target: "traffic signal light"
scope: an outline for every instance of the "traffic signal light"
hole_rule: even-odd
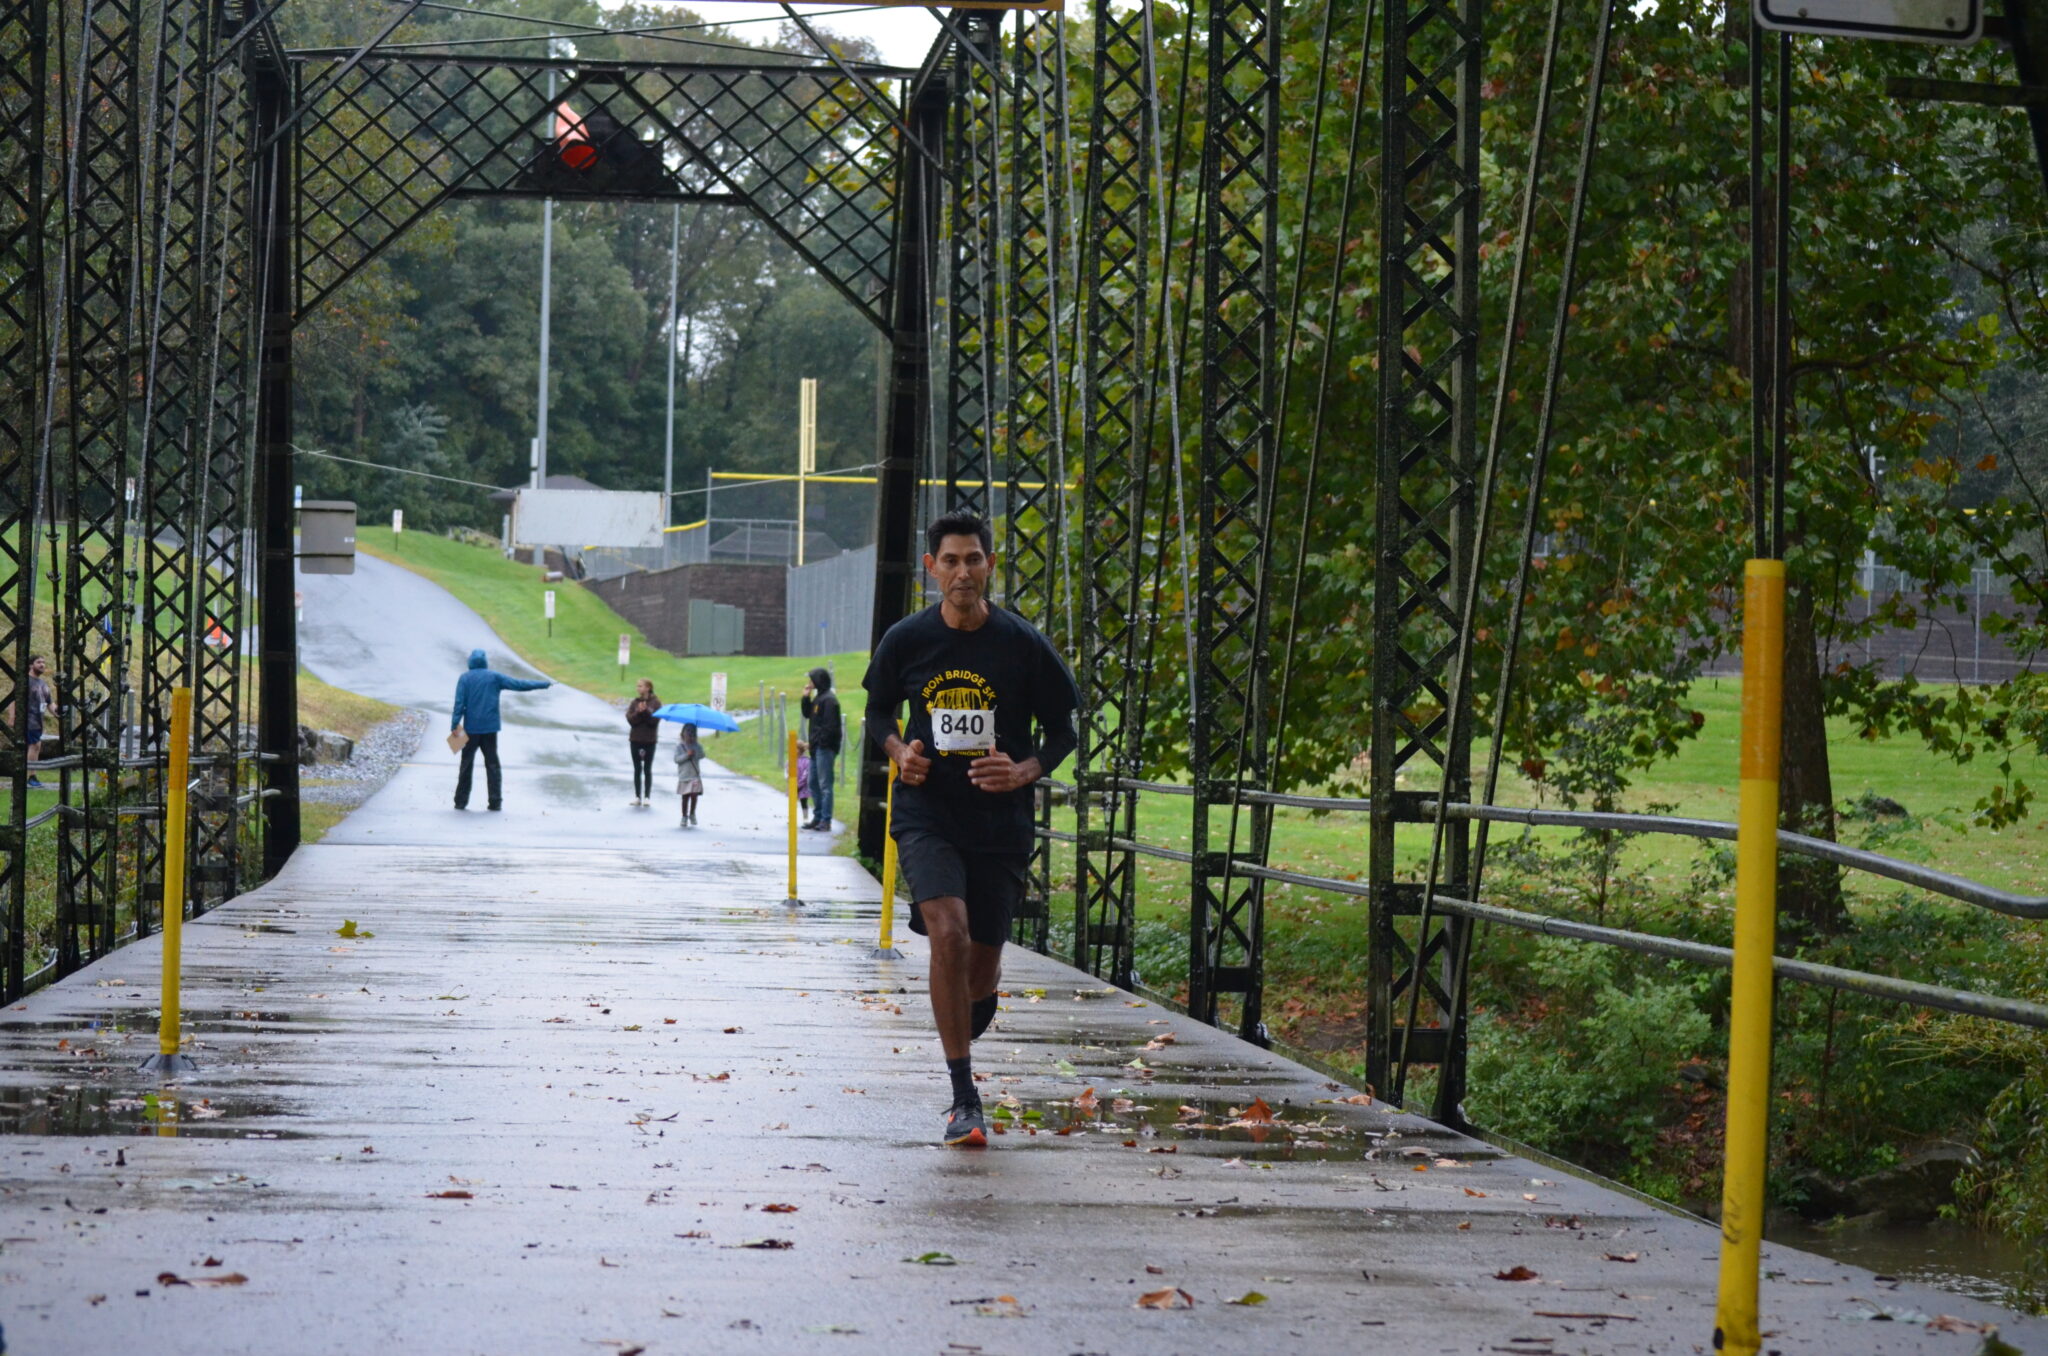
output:
[[[597,195],[612,196],[668,196],[677,190],[656,146],[648,145],[600,104],[581,115],[565,100],[555,106],[552,132],[520,174],[521,185],[557,196]]]

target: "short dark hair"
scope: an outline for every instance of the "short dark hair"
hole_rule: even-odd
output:
[[[984,552],[993,555],[993,532],[987,521],[975,514],[964,510],[957,510],[945,514],[932,521],[926,530],[927,551],[936,557],[944,537],[958,535],[973,535],[979,540]]]

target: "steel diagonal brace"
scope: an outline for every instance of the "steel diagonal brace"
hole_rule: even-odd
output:
[[[873,85],[871,81],[848,64],[789,3],[785,0],[780,7],[805,36],[827,57],[842,76],[855,84],[865,100],[871,103],[904,139],[904,144],[914,150],[936,171],[943,172],[943,163],[919,140],[898,111]]]
[[[288,116],[253,149],[252,157],[260,157],[293,131],[308,111],[337,86],[351,72],[422,6],[423,0],[399,0],[403,7],[380,31],[350,55],[315,88],[299,100]]]

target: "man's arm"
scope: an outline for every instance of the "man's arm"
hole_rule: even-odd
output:
[[[1049,776],[1078,748],[1078,738],[1073,719],[1079,700],[1078,688],[1065,662],[1046,642],[1043,650],[1036,715],[1041,729],[1039,760],[1042,776]]]
[[[450,731],[451,733],[462,725],[464,719],[466,706],[466,685],[459,676],[452,705]]]
[[[497,674],[499,685],[503,690],[516,691],[526,691],[546,689],[552,685],[549,680],[522,680],[502,674]]]

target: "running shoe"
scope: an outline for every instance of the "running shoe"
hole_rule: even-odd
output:
[[[978,1039],[988,1028],[992,1024],[998,1008],[998,998],[996,994],[990,994],[973,1002],[971,1006],[971,1039]]]
[[[986,1124],[983,1107],[978,1101],[957,1103],[948,1114],[942,1143],[952,1147],[987,1147]]]

